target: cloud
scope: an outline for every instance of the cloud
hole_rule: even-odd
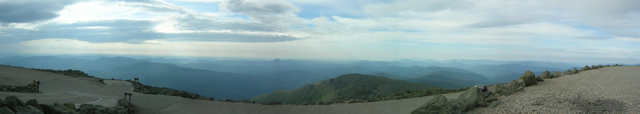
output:
[[[371,4],[363,6],[363,12],[364,12],[370,15],[377,16],[386,16],[395,15],[401,12],[413,11],[414,12],[430,12],[439,11],[447,9],[457,10],[461,9],[465,9],[469,8],[474,7],[475,3],[461,0],[399,0],[392,3],[385,3]]]
[[[23,0],[19,1],[0,1],[0,10],[3,13],[0,13],[0,23],[28,23],[53,19],[59,16],[57,12],[63,9],[67,5],[74,3],[73,1],[69,0],[47,0],[43,1],[35,0]]]
[[[501,18],[484,21],[474,23],[466,25],[463,27],[476,28],[487,28],[504,26],[515,25],[533,23],[553,20],[558,17],[553,15],[537,14],[531,14],[529,15],[522,15],[503,17]]]
[[[240,20],[231,20],[217,19],[214,17],[204,15],[192,14],[185,14],[185,15],[173,17],[173,20],[177,21],[176,25],[179,29],[183,30],[198,31],[224,30],[235,31],[254,31],[271,32],[282,31],[283,28],[276,26],[272,26],[256,22]]]
[[[282,1],[256,1],[234,0],[229,0],[220,5],[227,10],[233,13],[243,14],[249,16],[253,20],[263,23],[272,24],[283,24],[296,23],[298,22],[297,17],[294,13],[299,12],[298,8],[290,3]]]
[[[135,43],[141,43],[146,40],[161,39],[179,41],[193,41],[216,42],[275,42],[296,40],[301,38],[296,36],[282,33],[282,34],[266,32],[239,31],[244,29],[243,28],[231,29],[236,31],[229,31],[229,29],[225,27],[218,28],[214,27],[208,27],[206,23],[201,23],[206,26],[197,26],[193,28],[188,28],[176,33],[166,33],[155,31],[154,28],[157,27],[157,23],[149,20],[138,20],[118,19],[116,20],[108,20],[86,21],[71,24],[61,23],[51,23],[40,26],[39,30],[13,29],[6,31],[12,35],[4,38],[1,43],[14,43],[24,41],[55,38],[68,39],[74,39],[96,43],[114,42]],[[217,23],[218,25],[229,26],[241,25],[248,26],[248,24],[226,23]],[[220,31],[207,31],[207,29],[220,29]],[[188,29],[200,30],[202,31],[189,31]],[[265,27],[264,31],[272,31]],[[192,24],[196,24],[199,22],[191,23]],[[260,30],[258,27],[256,30]]]
[[[579,36],[581,37],[577,37],[575,38],[582,39],[596,40],[600,40],[611,39],[614,37],[604,36]]]

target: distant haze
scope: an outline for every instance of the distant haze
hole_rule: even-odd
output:
[[[278,59],[317,60],[374,60],[391,61],[405,59],[420,59],[443,60],[458,59],[516,61],[532,60],[539,61],[565,62],[628,63],[638,63],[640,59],[640,0],[538,0],[534,1],[488,0],[479,1],[469,0],[278,0],[148,0],[134,1],[90,0],[49,0],[45,1],[31,0],[0,0],[0,49],[0,57],[7,57],[15,55],[27,56],[54,55],[100,55],[166,57],[241,58],[269,60]]]

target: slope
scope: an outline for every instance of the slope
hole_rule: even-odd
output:
[[[413,91],[416,90],[437,89],[438,87],[422,84],[412,83],[400,80],[392,79],[380,76],[365,75],[359,74],[347,74],[338,77],[312,84],[307,85],[299,89],[287,91],[276,91],[271,93],[258,96],[251,99],[256,102],[268,103],[271,102],[279,102],[296,104],[326,102],[332,102],[350,100],[355,100],[378,95],[384,95],[388,94],[401,93],[407,90]]]
[[[108,79],[112,78],[127,79],[139,78],[141,83],[147,85],[172,88],[182,90],[190,91],[209,97],[213,97],[217,99],[232,99],[237,100],[247,98],[249,98],[276,90],[272,83],[268,83],[265,78],[250,75],[222,72],[204,70],[181,67],[171,64],[145,62],[141,62],[125,66],[118,67],[105,72],[95,74],[95,76]]]
[[[406,80],[410,82],[427,84],[450,89],[463,88],[471,86],[478,84],[488,84],[492,81],[490,79],[484,76],[468,71],[458,71],[444,70],[440,70],[442,71],[437,71],[421,77],[411,78]]]

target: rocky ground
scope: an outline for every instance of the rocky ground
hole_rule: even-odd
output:
[[[550,79],[546,79],[542,82],[526,87],[523,92],[518,92],[508,96],[502,96],[497,99],[502,103],[494,108],[477,108],[471,111],[475,113],[490,114],[502,113],[507,114],[530,113],[551,113],[562,114],[585,113],[593,113],[597,114],[606,113],[635,113],[640,112],[640,83],[636,82],[640,80],[640,66],[616,66],[614,67],[606,67],[595,70],[589,70],[581,72],[577,74],[563,76]]]

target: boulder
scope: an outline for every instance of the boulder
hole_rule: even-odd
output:
[[[76,109],[74,104],[72,103],[66,103],[63,105],[59,104],[58,102],[54,102],[53,108],[54,107],[58,112],[62,112],[66,114],[72,113],[76,113]],[[69,104],[71,104],[71,107],[69,107]]]
[[[7,96],[5,99],[4,103],[3,104],[9,108],[15,111],[17,110],[17,107],[21,107],[25,105],[20,99],[15,96]]]
[[[510,88],[508,88],[499,84],[494,84],[495,90],[496,92],[495,93],[502,95],[508,96],[509,95],[513,93],[514,91]]]
[[[39,104],[39,108],[40,106],[43,110],[41,111],[46,114],[56,114],[56,112],[58,112],[56,108],[54,108],[54,106],[47,104]]]
[[[598,69],[598,67],[594,65],[593,66],[592,64],[591,69]]]
[[[568,70],[563,73],[566,75],[572,75],[573,73],[573,71],[572,70]]]
[[[576,74],[579,73],[579,69],[578,71],[575,67],[572,72],[572,74]]]
[[[495,102],[491,102],[487,107],[488,108],[494,108],[498,105],[502,103],[498,101]]]
[[[521,79],[524,80],[524,81],[527,87],[528,86],[533,85],[537,83],[535,76],[536,75],[532,72],[528,70],[522,75],[522,76],[517,79]]]
[[[553,78],[553,76],[548,70],[544,70],[546,71],[539,76],[543,79],[548,79]]]
[[[490,96],[485,99],[487,102],[491,102],[497,100],[500,95],[495,94],[491,96]]]
[[[75,104],[70,102],[66,103],[63,104],[64,107],[69,109],[76,110]]]
[[[559,71],[555,71],[553,74],[554,79],[555,77],[559,77],[565,75],[563,73]]]
[[[586,66],[580,69],[580,72],[584,72],[585,71],[590,70],[590,68],[587,64]]]
[[[479,92],[481,93],[484,98],[485,96],[485,98],[490,96],[494,94],[492,91],[487,91],[485,92]]]
[[[459,113],[463,112],[467,110],[467,106],[468,104],[462,100],[460,99],[453,99],[449,100],[451,104],[452,107],[456,113],[460,112]]]
[[[512,89],[514,93],[517,92],[524,91],[524,88],[526,85],[525,81],[521,79],[518,79],[518,80],[511,82],[510,87],[511,91]]]
[[[0,114],[15,114],[15,112],[10,109],[11,108],[5,107],[0,107]]]
[[[482,107],[486,106],[486,104],[485,97],[480,93],[478,89],[468,89],[457,98],[463,100],[464,102],[468,104],[467,107],[467,109],[472,109],[476,107]]]
[[[45,114],[36,108],[30,105],[25,105],[27,106],[21,106],[17,107],[16,106],[17,110],[15,110],[16,114]]]
[[[536,77],[536,81],[541,82],[545,81],[544,80],[541,76],[537,76],[539,77]]]
[[[93,104],[81,104],[77,110],[79,112],[85,114],[90,114],[98,112],[95,108],[92,107],[94,107]]]
[[[26,104],[27,105],[32,106],[42,112],[43,112],[43,110],[39,105],[36,99],[31,99],[27,101]]]
[[[432,99],[427,102],[411,112],[411,114],[450,114],[454,113],[454,111],[451,104],[447,98],[442,95],[435,95]]]

